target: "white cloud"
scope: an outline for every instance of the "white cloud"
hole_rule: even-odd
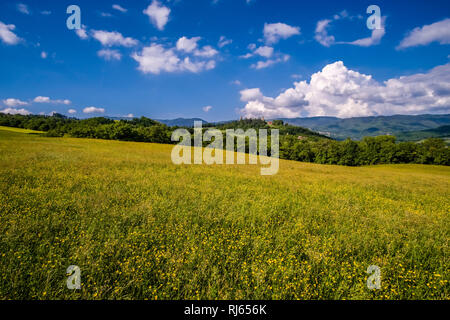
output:
[[[427,45],[433,42],[438,42],[441,44],[450,44],[450,18],[447,18],[441,21],[437,22],[430,25],[427,25],[413,29],[400,43],[397,47],[397,49],[402,49],[416,46]]]
[[[123,13],[126,13],[128,10],[117,4],[113,4],[112,7],[114,9]]]
[[[273,65],[281,62],[285,62],[289,60],[291,56],[287,55],[283,55],[274,59],[270,59],[263,61],[258,61],[256,64],[252,64],[251,67],[252,68],[259,70],[260,69],[266,68]]]
[[[240,91],[241,97],[241,101],[247,102],[255,100],[259,100],[263,98],[263,95],[259,88],[253,88],[251,89],[245,89]]]
[[[208,112],[214,107],[210,106],[206,106],[202,108],[204,112]]]
[[[69,109],[68,112],[70,114],[74,114],[78,112],[74,109]]]
[[[111,47],[112,46],[119,46],[130,47],[134,46],[138,44],[138,41],[130,37],[125,37],[120,33],[115,31],[111,32],[100,30],[93,30],[92,34],[93,38],[94,38],[100,42],[103,46]]]
[[[382,38],[385,34],[385,29],[383,28],[381,29],[376,29],[372,30],[372,32],[371,37],[360,39],[350,42],[346,43],[348,44],[360,46],[364,47],[368,47],[370,46],[379,44]]]
[[[273,47],[266,46],[262,46],[258,48],[254,51],[254,53],[259,55],[263,57],[270,58],[273,54],[274,50]]]
[[[20,42],[21,39],[15,34],[11,31],[15,30],[15,25],[9,24],[11,25],[7,25],[0,21],[0,38],[5,44],[14,45]]]
[[[49,98],[51,97],[37,96],[33,101],[33,102],[38,103],[58,104],[62,104],[67,105],[71,104],[71,101],[67,99],[61,100],[53,100]]]
[[[251,44],[247,47],[253,51],[240,57],[246,59],[251,58],[256,56],[260,56],[268,59],[266,60],[258,61],[250,66],[251,68],[259,70],[260,69],[266,68],[275,64],[288,61],[290,58],[290,56],[285,54],[276,53],[274,57],[274,51],[273,47],[267,46],[262,46],[257,48],[255,44]]]
[[[347,44],[360,46],[364,47],[368,47],[370,46],[379,44],[381,40],[385,34],[385,23],[386,17],[382,17],[381,22],[381,29],[373,29],[371,35],[371,37],[360,39],[350,42],[346,42]]]
[[[99,57],[103,58],[108,61],[117,60],[121,60],[122,55],[120,53],[118,50],[104,49],[101,50],[97,52],[97,54]]]
[[[10,107],[14,107],[21,106],[29,105],[29,103],[24,101],[22,101],[19,99],[12,98],[8,98],[8,99],[3,100],[3,102],[6,106]]]
[[[100,15],[103,17],[112,17],[114,16],[110,13],[104,12],[100,12]]]
[[[370,76],[346,68],[341,60],[326,66],[320,71],[312,75],[310,81],[294,82],[294,87],[286,90],[274,98],[264,96],[258,88],[248,89],[241,91],[241,100],[248,103],[240,112],[247,117],[259,117],[263,116],[267,118],[309,116],[330,116],[345,117],[403,114],[438,113],[450,113],[450,63],[435,68],[426,73],[395,78],[379,83]]]
[[[196,37],[188,38],[184,36],[179,39],[178,40],[176,44],[176,49],[183,52],[188,53],[192,53],[196,56],[201,57],[210,58],[218,54],[218,51],[213,48],[210,46],[204,46],[203,48],[199,49],[198,48],[198,43],[201,39],[201,37]]]
[[[175,54],[173,49],[166,49],[161,45],[157,44],[153,44],[147,47],[144,47],[141,53],[133,53],[132,58],[136,60],[139,64],[138,69],[144,73],[149,73],[158,74],[163,71],[168,72],[174,72],[179,70],[180,60],[176,54]]]
[[[215,68],[215,60],[193,60],[189,57],[181,58],[176,53],[175,48],[164,48],[162,45],[153,43],[149,46],[143,48],[141,52],[136,52],[132,54],[132,58],[136,60],[139,64],[138,70],[144,73],[159,74],[162,72],[179,72],[186,71],[196,73],[201,71],[208,70]],[[208,57],[211,55],[206,49],[201,56],[204,57]]]
[[[92,106],[91,107],[87,107],[83,109],[83,113],[87,114],[98,113],[104,113],[105,111],[105,109],[103,108],[99,108]]]
[[[16,115],[28,115],[32,113],[27,110],[22,108],[23,109],[8,108],[4,108],[6,109],[0,110],[0,113]]]
[[[134,115],[132,113],[128,113],[130,114],[126,115],[127,118],[134,118]]]
[[[233,41],[234,40],[228,39],[224,36],[221,36],[218,42],[218,47],[221,48],[222,48],[232,43]]]
[[[75,32],[78,36],[80,39],[85,40],[89,38],[89,37],[86,30],[86,26],[82,24],[81,29],[76,29]]]
[[[194,51],[194,55],[197,56],[201,57],[210,58],[218,54],[218,51],[211,47],[212,46],[207,45],[207,46],[202,47],[202,49],[198,49]]]
[[[17,5],[17,10],[22,13],[28,15],[30,15],[30,11],[27,5],[20,3],[18,4]]]
[[[337,44],[346,44],[359,46],[366,47],[379,44],[381,40],[385,34],[385,23],[386,17],[382,17],[382,28],[372,30],[371,36],[364,38],[348,42],[336,41],[334,36],[328,34],[328,29],[333,21],[333,20],[329,19],[325,19],[318,21],[316,26],[314,39],[322,45],[326,47]],[[355,16],[349,16],[345,10],[340,13],[334,16],[334,20],[346,19],[354,20]]]
[[[48,54],[44,51],[41,52],[41,57],[42,59],[46,59],[48,55]]]
[[[235,80],[230,83],[238,86],[240,86],[241,85],[241,81],[237,80]]]
[[[280,39],[286,39],[292,36],[301,34],[300,33],[300,28],[298,27],[293,27],[283,23],[275,23],[269,24],[265,23],[263,32],[266,43],[271,44],[277,43]]]
[[[317,41],[324,46],[328,47],[336,42],[334,36],[332,36],[328,35],[327,28],[331,22],[331,20],[327,19],[322,20],[318,21],[315,32],[315,37],[316,41]]]
[[[190,38],[190,39],[184,36],[180,38],[179,38],[176,44],[177,51],[178,50],[183,51],[189,53],[195,50],[198,46],[197,42],[202,39],[200,38],[202,37],[194,37]]]
[[[167,7],[163,6],[159,1],[155,0],[142,12],[147,15],[148,15],[152,24],[159,30],[163,30],[168,21],[171,10]]]

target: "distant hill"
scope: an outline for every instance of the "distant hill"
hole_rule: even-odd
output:
[[[240,120],[223,122],[219,123],[210,123],[205,126],[214,127],[220,130],[235,129],[233,130],[240,129],[244,130],[253,129],[257,130],[262,129],[278,129],[280,136],[290,136],[308,138],[315,140],[322,139],[330,139],[328,136],[322,135],[316,132],[306,128],[298,126],[290,125],[279,120],[275,120],[271,122],[259,119],[242,119]]]
[[[334,117],[326,117],[294,118],[290,119],[284,118],[279,119],[290,124],[308,128],[339,140],[345,139],[349,137],[358,141],[365,136],[392,135],[399,136],[403,135],[405,138],[405,132],[414,132],[438,128],[438,127],[450,125],[450,114],[444,115],[419,115],[415,116],[407,115],[382,116],[366,117],[359,117],[343,119]],[[415,136],[412,133],[411,137]]]
[[[194,125],[194,121],[200,121],[204,124],[207,124],[208,122],[202,119],[198,118],[176,118],[178,119],[166,120],[155,120],[157,121],[167,125],[167,126],[171,127],[175,126],[184,127],[193,127]]]
[[[397,135],[398,140],[403,141],[416,141],[425,139],[430,138],[450,138],[450,125],[444,125],[446,126],[441,126],[437,128],[417,131],[413,131],[401,133]]]

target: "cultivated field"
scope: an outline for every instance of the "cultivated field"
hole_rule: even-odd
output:
[[[450,174],[450,167],[414,165],[390,165],[358,168],[309,164],[280,160],[280,172],[274,176],[260,176],[260,166],[249,165],[219,166],[174,166],[170,158],[171,146],[167,145],[65,138],[48,138],[28,134],[20,130],[0,130],[0,299],[325,299],[449,299]],[[81,290],[69,290],[66,286],[66,269],[70,264],[81,267]],[[381,290],[371,291],[366,287],[368,265],[381,267]]]

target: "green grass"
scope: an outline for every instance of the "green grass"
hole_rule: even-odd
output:
[[[29,134],[38,134],[45,133],[42,131],[38,131],[34,130],[24,129],[19,128],[11,127],[0,126],[0,130],[13,132]]]
[[[280,161],[280,172],[274,176],[260,176],[260,166],[247,165],[223,166],[190,165],[174,166],[170,159],[171,145],[64,138],[48,138],[1,129],[0,136],[0,298],[7,299],[345,299],[449,299],[449,251],[450,167],[416,165],[389,165],[353,168]],[[73,291],[66,288],[66,270],[69,265],[78,265],[81,269],[82,290]],[[368,265],[381,267],[382,290],[370,291],[366,286]]]

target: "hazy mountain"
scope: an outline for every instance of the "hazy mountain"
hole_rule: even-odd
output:
[[[332,117],[291,118],[293,119],[282,118],[280,119],[290,124],[305,127],[323,134],[327,134],[334,138],[342,140],[349,137],[358,140],[365,136],[392,135],[400,136],[406,132],[414,131],[414,132],[433,129],[443,126],[450,125],[450,114],[444,115],[419,115],[415,116],[405,115],[383,116],[348,118],[344,119]]]
[[[176,118],[178,119],[166,120],[160,120],[156,119],[156,121],[160,122],[167,125],[168,126],[173,127],[171,126],[189,127],[193,127],[194,125],[194,121],[200,121],[204,124],[208,123],[208,122],[199,118]]]
[[[450,125],[444,125],[446,126],[441,126],[437,128],[417,131],[411,131],[398,134],[397,137],[400,141],[416,141],[425,139],[430,138],[450,138]]]

